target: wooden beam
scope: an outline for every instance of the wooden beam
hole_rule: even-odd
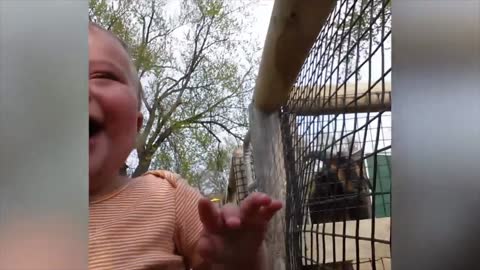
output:
[[[265,112],[272,112],[278,109],[286,103],[289,93],[305,60],[309,53],[321,29],[337,1],[333,0],[276,0],[274,4],[263,52],[262,58],[254,92],[254,102],[256,107]]]
[[[258,190],[284,202],[286,193],[286,175],[282,139],[281,132],[280,117],[279,113],[267,114],[250,105],[250,125],[252,149],[254,160],[254,167]],[[270,270],[285,270],[286,265],[285,230],[285,207],[271,219],[266,237]]]
[[[310,115],[319,115],[345,113],[354,113],[386,111],[391,111],[391,84],[386,82],[385,86],[378,84],[372,88],[366,84],[361,83],[356,86],[355,84],[347,84],[337,90],[336,86],[316,87],[294,87],[290,96],[291,102],[287,105],[286,110],[292,113],[305,116]],[[358,91],[355,93],[355,88]]]

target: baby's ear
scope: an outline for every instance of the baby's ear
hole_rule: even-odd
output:
[[[144,121],[143,114],[140,112],[138,112],[137,115],[137,132],[141,132],[140,131],[143,125],[143,119]]]

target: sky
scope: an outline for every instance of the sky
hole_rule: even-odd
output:
[[[257,29],[256,32],[258,40],[263,43],[266,37],[268,30],[268,28],[272,11],[274,2],[273,0],[259,0],[258,5],[258,6],[254,11],[254,15],[256,19],[254,28]]]

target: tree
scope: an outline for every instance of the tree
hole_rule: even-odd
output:
[[[169,1],[149,0],[127,1],[90,0],[89,18],[112,31],[125,41],[131,48],[133,58],[143,85],[143,109],[145,120],[141,133],[138,138],[133,162],[134,166],[126,170],[134,176],[140,175],[152,168],[172,169],[194,182],[204,181],[206,177],[221,179],[226,170],[225,161],[225,151],[233,145],[241,142],[242,135],[246,132],[247,120],[246,110],[254,82],[254,76],[258,62],[258,45],[241,34],[248,27],[251,2],[243,1],[213,0],[187,0]],[[219,189],[212,182],[204,183],[204,189]],[[216,162],[222,166],[213,166]]]

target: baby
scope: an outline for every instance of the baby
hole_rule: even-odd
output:
[[[267,268],[263,241],[269,220],[282,206],[281,202],[273,200],[264,194],[256,193],[244,200],[240,206],[226,205],[220,209],[207,199],[202,196],[177,175],[166,171],[153,171],[135,179],[131,179],[120,175],[120,169],[134,146],[136,136],[142,125],[143,118],[140,109],[141,100],[140,83],[132,60],[124,43],[110,32],[93,23],[89,23],[89,183],[90,187],[89,260],[89,270],[99,270],[208,269],[246,269],[250,270]]]

